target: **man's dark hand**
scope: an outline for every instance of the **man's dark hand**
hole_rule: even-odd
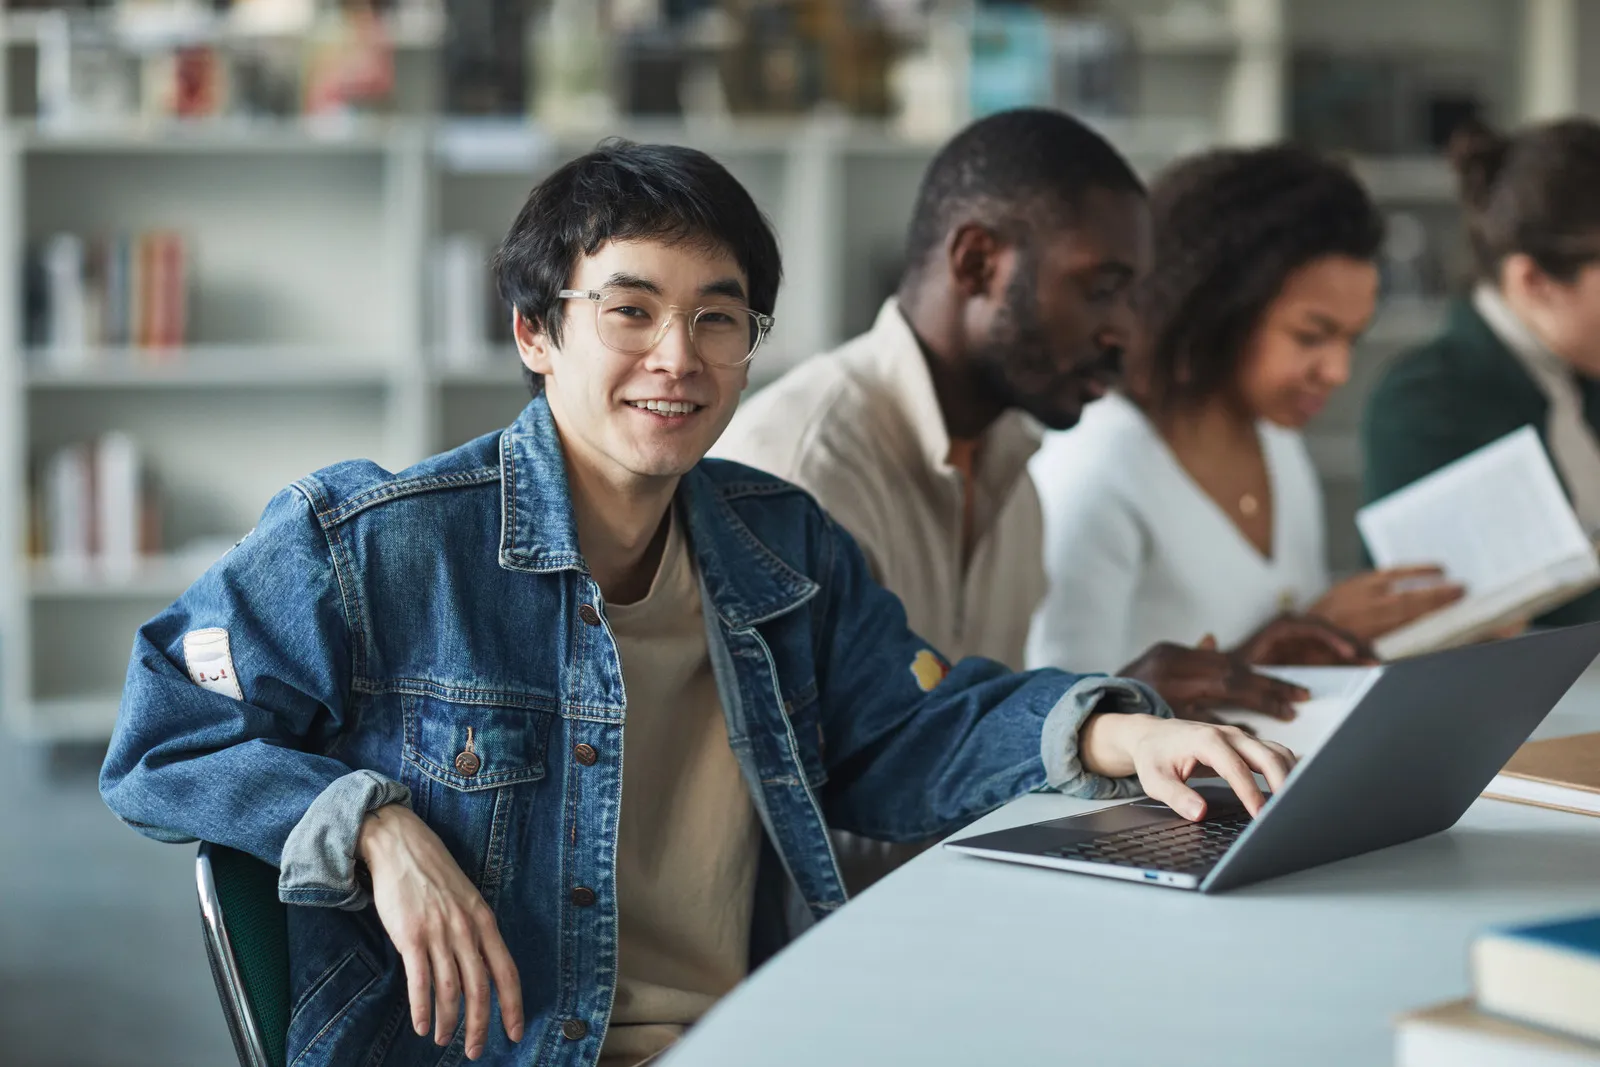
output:
[[[1250,665],[1300,665],[1335,666],[1376,664],[1378,660],[1369,644],[1321,618],[1312,616],[1282,615],[1269,622],[1232,650]]]
[[[1254,672],[1241,652],[1217,650],[1215,639],[1208,637],[1195,649],[1171,643],[1157,644],[1117,674],[1143,682],[1159,693],[1179,718],[1211,723],[1221,722],[1212,711],[1223,708],[1257,711],[1285,721],[1295,718],[1294,702],[1307,700],[1311,694],[1298,686]]]

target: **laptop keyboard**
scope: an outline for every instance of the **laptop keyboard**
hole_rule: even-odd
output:
[[[1137,828],[1103,835],[1082,843],[1054,850],[1050,854],[1060,858],[1118,866],[1183,872],[1208,870],[1227,851],[1253,820],[1246,811],[1201,822]]]

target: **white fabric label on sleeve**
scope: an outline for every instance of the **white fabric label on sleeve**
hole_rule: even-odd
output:
[[[188,632],[184,635],[183,644],[186,667],[191,678],[196,684],[210,691],[242,701],[244,697],[237,676],[231,652],[228,632],[220,627]]]

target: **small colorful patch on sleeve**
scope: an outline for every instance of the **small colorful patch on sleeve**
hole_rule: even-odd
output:
[[[937,654],[930,649],[923,649],[915,657],[910,665],[910,669],[920,689],[925,692],[931,692],[950,672],[950,666]]]

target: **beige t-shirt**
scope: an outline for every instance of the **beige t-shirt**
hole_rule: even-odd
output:
[[[675,508],[659,570],[645,599],[630,605],[607,604],[606,617],[619,651],[627,700],[624,730],[623,789],[616,859],[619,915],[619,976],[610,1027],[601,1053],[601,1067],[635,1064],[671,1045],[720,998],[745,977],[759,841],[758,819],[729,743],[717,686],[710,666],[697,577]]]

